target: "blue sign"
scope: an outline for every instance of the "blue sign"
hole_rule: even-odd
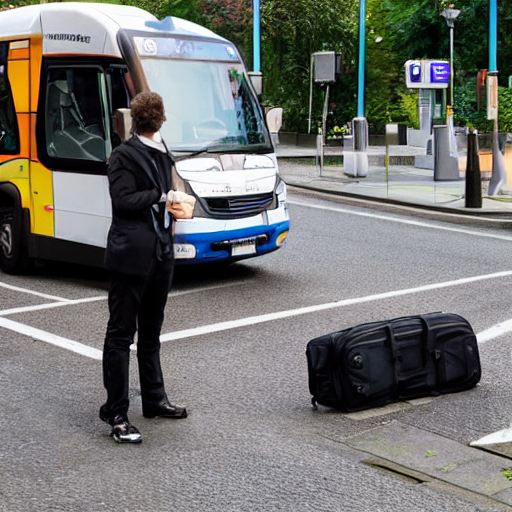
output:
[[[450,83],[450,67],[448,62],[432,62],[430,66],[430,79],[431,83]]]
[[[421,82],[421,64],[419,63],[414,63],[410,65],[410,78],[411,82],[417,83]]]
[[[450,66],[448,61],[440,60],[420,59],[418,60],[408,60],[405,64],[405,76],[407,88],[418,89],[446,89],[450,82]]]

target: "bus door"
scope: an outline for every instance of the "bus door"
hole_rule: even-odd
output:
[[[112,106],[125,108],[128,104],[128,95],[123,85],[119,86],[120,72],[91,61],[62,62],[57,59],[47,59],[42,82],[45,86],[40,98],[38,113],[38,150],[41,160],[52,172],[53,201],[55,238],[92,246],[105,247],[111,216],[111,207],[105,163],[116,143],[112,128]]]

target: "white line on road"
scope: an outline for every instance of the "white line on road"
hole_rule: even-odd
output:
[[[498,337],[511,331],[512,331],[512,319],[499,323],[481,332],[477,336],[478,344],[482,344],[488,341]]]
[[[0,282],[0,287],[1,287],[15,291],[29,294],[40,297],[65,303],[70,301],[64,298],[59,297],[38,292],[32,290],[9,285],[5,283]]]
[[[171,341],[243,327],[321,311],[390,298],[469,284],[485,280],[495,279],[512,276],[512,270],[466,278],[377,294],[356,298],[277,312],[207,325],[161,335],[161,342]],[[54,345],[61,347],[97,360],[101,359],[101,350],[96,349],[71,340],[0,317],[0,327],[5,328]],[[483,343],[512,330],[512,319],[484,331],[478,335],[479,343]]]
[[[195,336],[213,333],[235,328],[243,327],[290,317],[358,304],[412,294],[472,283],[484,280],[493,279],[512,276],[512,271],[504,271],[495,273],[428,285],[412,288],[381,293],[364,297],[350,299],[346,299],[334,302],[316,305],[251,317],[193,328],[166,334],[161,336],[161,341],[170,341]]]
[[[5,318],[0,318],[0,327],[25,335],[31,338],[51,344],[71,351],[90,358],[98,360],[102,360],[102,351],[75,341],[52,334]]]
[[[109,297],[105,296],[99,296],[73,300],[69,300],[57,302],[14,308],[4,310],[0,310],[0,316],[3,316],[15,314],[24,313],[46,309],[85,303],[105,300]]]
[[[311,208],[330,211],[347,214],[389,221],[416,226],[442,230],[482,237],[510,241],[512,241],[512,237],[510,236],[495,234],[460,228],[457,228],[413,220],[409,220],[402,218],[388,216],[342,208],[308,204],[298,201],[288,200],[287,202],[294,205]]]
[[[4,316],[54,308],[73,305],[90,302],[100,301],[109,299],[107,295],[100,296],[79,299],[64,299],[53,297],[54,300],[58,300],[58,302],[48,303],[0,310],[0,316]],[[253,281],[240,281],[211,286],[194,288],[194,289],[171,292],[168,297],[179,296],[194,293],[206,291],[233,286],[239,286],[242,284],[249,284]],[[45,296],[27,289],[19,288],[14,287],[0,283],[0,286],[11,288],[21,292],[44,296],[46,298],[51,298],[51,296]]]

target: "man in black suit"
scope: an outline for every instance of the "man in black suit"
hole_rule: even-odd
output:
[[[131,101],[132,138],[116,148],[109,159],[108,175],[112,207],[112,222],[108,237],[105,261],[111,275],[108,304],[110,313],[103,352],[103,378],[108,400],[100,409],[100,418],[112,426],[112,435],[117,442],[138,443],[143,439],[138,429],[129,422],[127,414],[129,403],[129,367],[130,347],[138,330],[137,353],[140,379],[143,415],[147,417],[186,418],[187,412],[185,408],[171,404],[166,395],[160,360],[160,333],[164,317],[164,311],[172,279],[174,264],[172,237],[172,220],[166,208],[166,197],[171,188],[171,158],[158,132],[166,119],[162,99],[157,93],[142,92]]]

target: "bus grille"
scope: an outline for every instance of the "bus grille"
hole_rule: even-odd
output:
[[[258,214],[270,208],[274,200],[274,192],[243,196],[239,196],[216,198],[206,198],[206,202],[208,207],[209,212],[212,216],[221,217],[244,217]]]

